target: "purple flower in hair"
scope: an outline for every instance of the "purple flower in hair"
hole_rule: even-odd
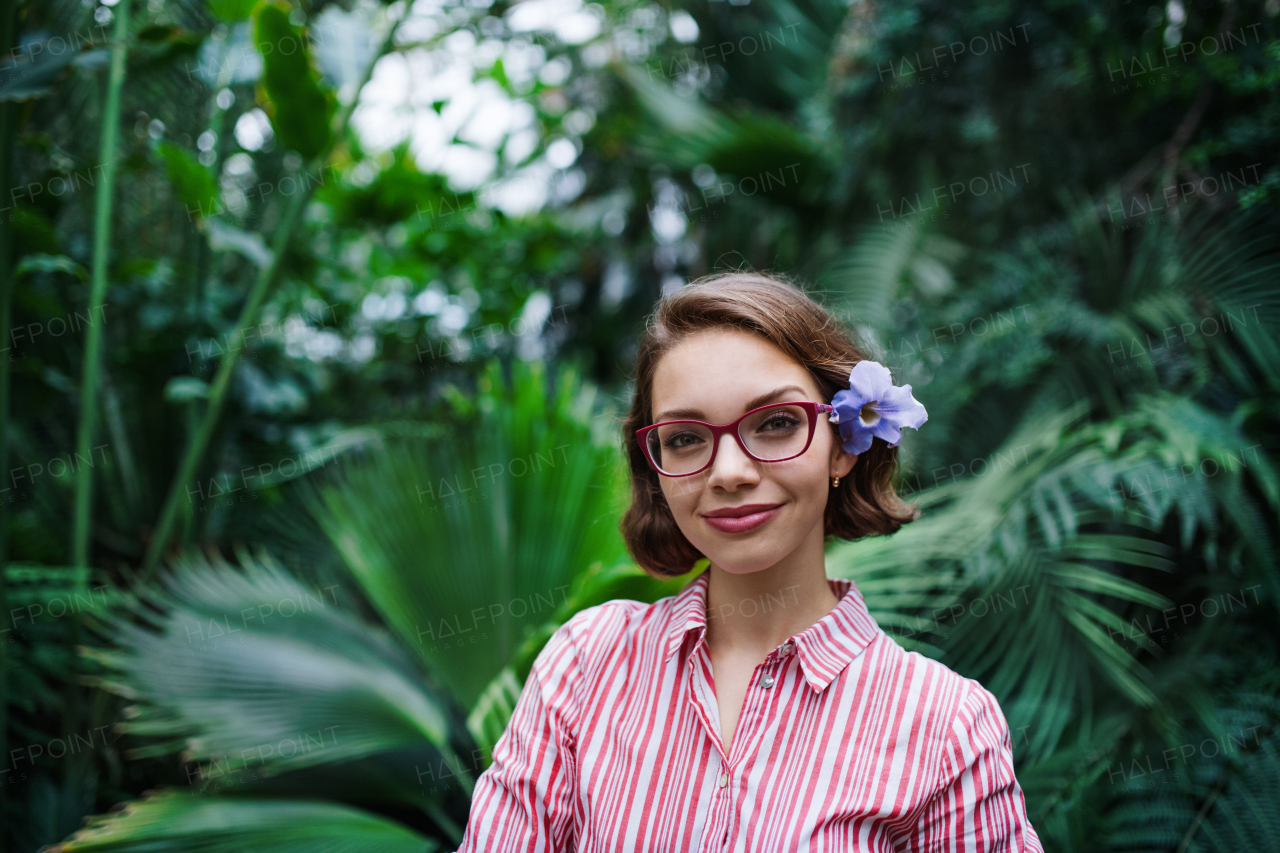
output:
[[[829,419],[839,425],[844,451],[859,455],[871,447],[873,437],[879,437],[892,446],[897,446],[901,440],[901,427],[917,429],[927,420],[927,411],[912,395],[910,385],[894,386],[889,370],[875,361],[863,360],[854,365],[849,377],[850,389],[836,392],[830,403],[837,410]]]

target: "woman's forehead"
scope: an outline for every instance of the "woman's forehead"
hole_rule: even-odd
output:
[[[696,409],[705,413],[718,412],[735,416],[750,408],[747,403],[773,390],[788,386],[801,389],[790,393],[797,398],[814,400],[817,389],[808,371],[774,344],[757,335],[730,329],[716,329],[698,333],[682,341],[662,356],[655,371],[651,391],[652,415],[670,409]]]

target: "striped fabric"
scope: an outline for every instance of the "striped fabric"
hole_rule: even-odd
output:
[[[461,853],[657,851],[1043,851],[1013,772],[1011,734],[996,699],[980,685],[915,652],[906,652],[878,628],[853,582],[828,578],[838,607],[770,653],[753,673],[728,756],[723,749],[709,653],[705,644],[707,572],[677,595],[649,604],[620,599],[583,610],[555,632],[533,666],[509,725],[475,787]],[[776,597],[760,606],[779,606]]]

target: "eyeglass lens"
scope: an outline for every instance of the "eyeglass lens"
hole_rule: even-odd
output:
[[[780,460],[799,455],[805,450],[809,434],[808,414],[804,408],[785,404],[763,408],[740,422],[738,432],[751,454],[764,461]],[[676,475],[695,472],[706,465],[711,458],[713,446],[711,430],[696,423],[678,422],[651,430],[647,435],[650,454],[662,473]]]

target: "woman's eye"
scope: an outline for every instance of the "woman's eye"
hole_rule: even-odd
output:
[[[698,442],[699,438],[695,434],[684,432],[686,433],[678,433],[663,440],[663,446],[670,449],[679,449],[686,448]]]
[[[790,429],[798,425],[799,422],[791,416],[784,414],[779,414],[771,417],[761,425],[761,431],[773,431]]]

